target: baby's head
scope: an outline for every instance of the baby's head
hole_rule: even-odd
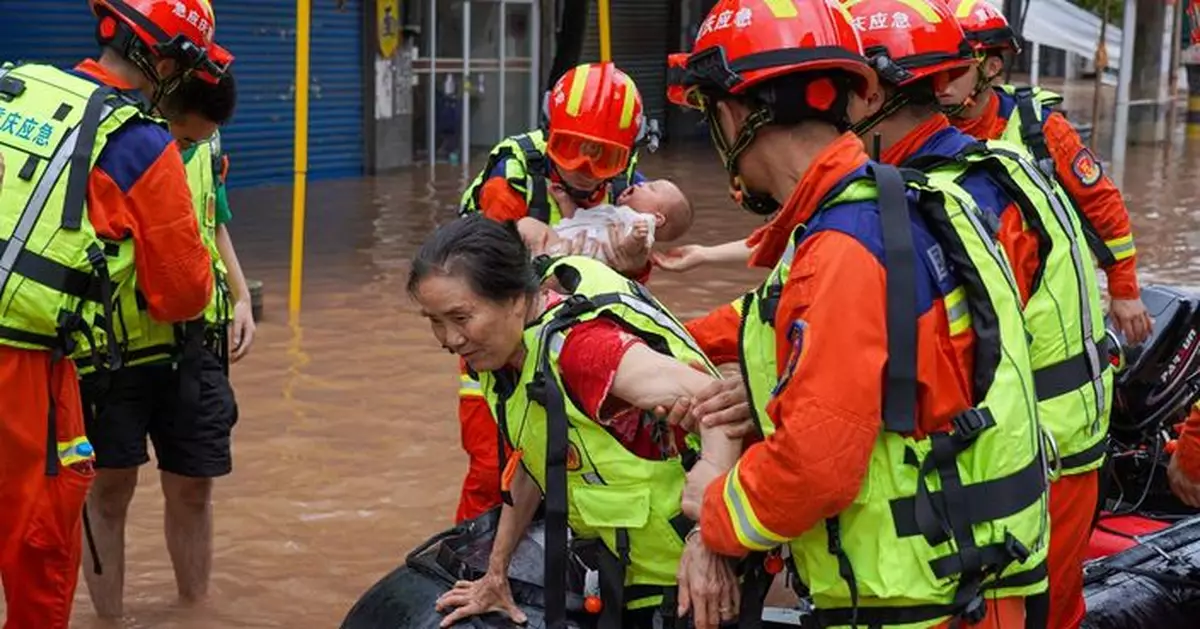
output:
[[[618,202],[640,213],[654,215],[656,224],[654,235],[656,241],[669,242],[678,239],[690,229],[693,219],[693,209],[688,199],[674,183],[664,179],[648,181],[628,187],[619,195]]]

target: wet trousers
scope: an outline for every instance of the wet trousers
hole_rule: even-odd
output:
[[[6,629],[67,629],[82,553],[82,515],[84,502],[94,475],[90,462],[61,466],[55,449],[85,436],[76,370],[70,360],[51,361],[50,353],[0,347],[0,510],[0,572],[7,608]]]
[[[1098,498],[1098,470],[1080,474],[1061,477],[1050,486],[1049,506],[1051,527],[1048,557],[1049,591],[1049,616],[1048,629],[1073,629],[1081,624],[1086,614],[1083,592],[1083,577],[1082,566],[1087,554],[1092,525]]]

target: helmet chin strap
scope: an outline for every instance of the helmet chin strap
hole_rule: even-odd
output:
[[[719,122],[716,117],[715,106],[705,109],[711,138],[730,176],[731,188],[731,197],[744,209],[759,216],[770,216],[779,210],[781,204],[770,195],[747,189],[743,179],[738,172],[737,163],[739,157],[754,141],[757,131],[773,121],[773,115],[767,107],[759,107],[750,114],[742,126],[732,147],[729,146],[720,130]]]
[[[572,199],[581,204],[594,205],[600,202],[603,198],[607,187],[611,180],[605,180],[590,190],[576,188],[570,185],[561,175],[556,164],[552,169],[552,175],[551,179],[556,183],[560,184]]]
[[[986,91],[991,88],[992,82],[1003,74],[1003,70],[988,76],[984,74],[981,61],[977,66],[980,70],[977,74],[975,85],[971,93],[960,104],[940,107],[941,112],[950,117],[961,117],[962,113],[974,107],[978,102],[978,97]]]

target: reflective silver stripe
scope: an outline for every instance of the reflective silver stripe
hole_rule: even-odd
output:
[[[682,341],[693,351],[702,356],[705,355],[688,332],[671,317],[661,310],[646,302],[624,293],[619,293],[618,298],[621,304],[652,320],[657,324],[668,330]]]
[[[601,478],[596,473],[592,472],[588,472],[581,475],[581,477],[587,484],[592,485],[603,485],[605,484]]]
[[[1071,258],[1075,273],[1085,336],[1083,340],[1083,349],[1089,363],[1090,373],[1096,374],[1092,381],[1096,401],[1097,417],[1093,425],[1093,430],[1098,428],[1099,419],[1106,410],[1105,403],[1106,393],[1103,382],[1103,368],[1097,341],[1093,336],[1094,328],[1085,275],[1092,272],[1090,268],[1084,266],[1083,258],[1067,209],[1061,201],[1050,180],[1046,179],[1039,170],[1020,155],[1002,148],[995,148],[994,152],[1014,160],[1022,170],[1046,197],[1060,227],[1068,237]]]
[[[552,354],[556,356],[561,353],[565,340],[565,336],[564,332],[560,330],[548,338],[543,340],[543,344],[547,346]]]
[[[734,515],[738,521],[738,526],[749,541],[761,547],[769,548],[780,544],[775,540],[767,538],[760,534],[752,524],[740,497],[734,489],[734,481],[731,477],[726,480],[725,492],[728,502],[733,508]],[[731,474],[737,473],[735,469]]]
[[[47,200],[66,168],[74,151],[82,126],[86,121],[81,120],[71,131],[54,155],[22,212],[21,217],[4,250],[0,255],[0,291],[2,291],[10,276],[17,257],[27,244],[27,240],[44,210]],[[115,107],[106,103],[101,110],[100,121],[104,120],[115,111]]]
[[[460,389],[481,390],[482,388],[481,383],[472,379],[466,378],[461,380]]]
[[[796,250],[796,239],[794,236],[789,238],[788,244],[783,254],[780,259],[780,264],[790,267],[795,258]]]

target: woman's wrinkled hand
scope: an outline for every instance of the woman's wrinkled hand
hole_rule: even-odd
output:
[[[527,616],[516,604],[511,592],[507,576],[489,572],[477,581],[458,581],[451,590],[440,596],[436,602],[436,609],[440,614],[453,609],[440,623],[440,627],[447,628],[464,619],[493,612],[502,614],[517,624],[526,624]]]
[[[721,623],[734,620],[738,617],[740,604],[740,589],[731,560],[709,551],[702,543],[698,534],[692,534],[685,546],[677,572],[679,605],[677,612],[680,618],[691,612],[695,629],[716,629]]]

